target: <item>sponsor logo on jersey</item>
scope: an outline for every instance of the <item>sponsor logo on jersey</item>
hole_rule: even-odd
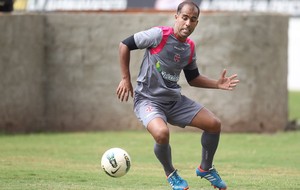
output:
[[[167,73],[164,71],[162,71],[161,74],[164,79],[174,82],[178,82],[179,78],[179,76],[178,75],[174,75]]]
[[[174,49],[182,51],[186,50],[185,49],[184,47],[180,47],[174,46]]]
[[[156,64],[156,68],[158,72],[160,72],[163,78],[170,81],[174,82],[178,82],[180,76],[175,74],[173,75],[162,70],[159,60]],[[180,60],[180,55],[179,58]]]
[[[156,68],[158,72],[161,72],[161,68],[159,60],[156,64]]]

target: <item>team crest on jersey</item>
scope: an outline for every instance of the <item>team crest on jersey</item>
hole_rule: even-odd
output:
[[[178,63],[178,61],[179,63],[181,58],[179,54],[175,54],[174,59],[174,61]]]
[[[146,112],[152,112],[152,108],[153,107],[149,106],[146,108]]]

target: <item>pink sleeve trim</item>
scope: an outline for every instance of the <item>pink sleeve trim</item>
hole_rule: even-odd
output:
[[[195,51],[195,46],[194,42],[190,39],[188,37],[187,42],[188,44],[189,42],[190,46],[191,52],[189,60],[189,64],[193,61],[194,49]]]
[[[170,27],[157,27],[160,28],[162,30],[163,34],[162,40],[161,41],[157,47],[151,49],[150,52],[152,54],[158,54],[164,47],[170,34],[174,33],[173,32],[173,29]]]

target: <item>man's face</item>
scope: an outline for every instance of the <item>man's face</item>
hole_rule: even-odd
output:
[[[188,36],[193,32],[198,23],[198,11],[196,7],[190,5],[186,5],[182,8],[181,12],[176,14],[175,16],[176,22],[175,20],[174,32],[177,38],[182,41],[185,41]]]

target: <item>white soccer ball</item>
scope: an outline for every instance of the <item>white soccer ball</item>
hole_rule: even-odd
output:
[[[131,164],[131,160],[129,154],[124,150],[120,148],[111,148],[104,153],[101,160],[101,165],[103,169],[106,174],[112,177],[119,177],[123,176],[129,171]]]

